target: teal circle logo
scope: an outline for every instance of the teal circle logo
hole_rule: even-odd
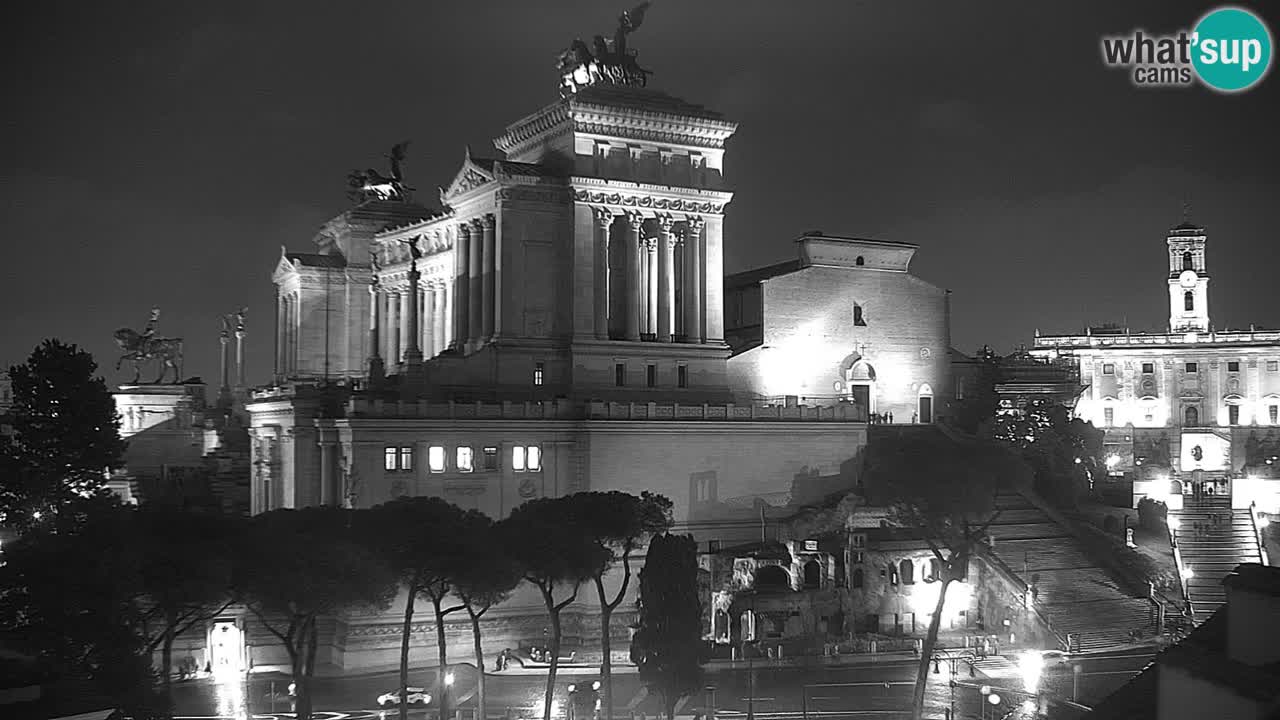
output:
[[[1225,7],[1214,10],[1203,17],[1195,27],[1192,42],[1192,63],[1200,79],[1211,88],[1223,92],[1237,92],[1246,90],[1258,83],[1267,74],[1272,56],[1272,40],[1269,30],[1260,18],[1246,10],[1234,7]]]

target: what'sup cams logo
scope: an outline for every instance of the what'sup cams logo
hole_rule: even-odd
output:
[[[1104,37],[1101,44],[1103,60],[1106,66],[1128,68],[1133,85],[1143,87],[1191,86],[1196,80],[1213,90],[1224,93],[1248,91],[1262,80],[1270,68],[1273,48],[1272,37],[1266,24],[1254,13],[1237,7],[1220,7],[1204,15],[1191,31],[1182,31],[1168,36],[1151,36],[1139,30],[1129,35]]]

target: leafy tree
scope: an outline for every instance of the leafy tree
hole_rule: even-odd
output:
[[[436,693],[443,717],[445,698],[443,679],[447,666],[447,648],[444,622],[447,615],[465,608],[465,603],[446,608],[444,604],[452,591],[455,578],[460,571],[467,548],[466,527],[481,521],[482,515],[476,511],[466,511],[438,497],[402,497],[374,508],[362,519],[371,525],[369,535],[382,556],[399,576],[407,592],[403,624],[400,671],[401,694],[400,715],[402,720],[408,716],[407,693],[403,691],[408,684],[408,661],[414,605],[418,597],[425,596],[431,600],[434,612],[439,662]]]
[[[626,597],[632,575],[630,562],[632,553],[652,536],[666,532],[672,525],[672,502],[665,497],[645,491],[639,496],[617,491],[579,493],[569,497],[576,504],[575,513],[583,519],[583,530],[609,552],[609,559],[593,576],[601,609],[602,687],[606,720],[612,720],[611,615]],[[617,563],[621,563],[623,574],[620,585],[611,599],[606,591],[604,577]]]
[[[350,514],[354,512],[331,507],[313,507],[299,510],[281,509],[258,515],[248,520],[236,582],[239,598],[269,632],[282,642],[289,657],[296,690],[296,719],[310,720],[312,710],[311,687],[318,644],[318,617],[360,607],[388,607],[397,589],[397,576],[371,549],[356,541]]]
[[[138,562],[130,538],[134,512],[111,495],[70,500],[57,515],[27,530],[4,546],[4,557],[0,567],[0,630],[15,644],[13,648],[36,657],[40,669],[63,688],[54,694],[50,716],[94,709],[74,703],[91,695],[98,704],[114,703],[138,717],[151,716],[162,707],[154,692],[155,680],[147,653],[138,598],[142,592]]]
[[[869,458],[867,485],[889,503],[891,523],[920,533],[940,566],[938,598],[921,651],[913,702],[913,717],[919,720],[922,716],[929,661],[935,646],[950,583],[966,577],[968,564],[991,524],[999,515],[995,500],[998,491],[1028,474],[1026,467],[1008,450],[988,440],[957,441],[937,431],[882,438]]]
[[[172,651],[175,638],[195,626],[204,624],[222,613],[232,602],[233,560],[236,556],[231,547],[231,540],[238,525],[236,519],[221,514],[188,512],[162,507],[144,507],[133,514],[130,538],[132,550],[140,565],[139,580],[145,611],[143,619],[148,655],[161,648],[161,682],[166,701],[171,700]]]
[[[1035,490],[1056,504],[1074,508],[1079,496],[1088,490],[1090,480],[1102,473],[1101,462],[1104,433],[1083,420],[1071,418],[1068,410],[1059,404],[1038,400],[1026,404],[1019,412],[1003,414],[997,418],[994,433],[996,439],[1017,450],[1035,472]]]
[[[545,688],[543,717],[550,718],[556,676],[561,648],[561,611],[576,599],[582,584],[594,577],[609,561],[611,552],[584,531],[584,521],[575,511],[576,505],[570,496],[558,498],[538,498],[519,506],[500,525],[500,534],[519,567],[524,579],[537,587],[541,594],[551,622],[551,660]],[[572,588],[566,597],[557,601],[556,591],[561,588]]]
[[[94,375],[98,367],[89,353],[56,340],[46,340],[32,352],[26,363],[9,368],[12,390],[13,438],[0,449],[0,521],[22,527],[38,516],[55,512],[74,500],[106,492],[105,470],[120,466],[125,445],[118,433],[119,421],[113,399],[103,379]]]
[[[697,691],[701,686],[704,673],[701,663],[703,649],[702,632],[702,604],[697,581],[698,568],[696,546],[692,536],[664,535],[655,536],[650,543],[644,566],[640,571],[639,626],[632,641],[631,658],[638,666],[641,679],[661,695],[668,720],[674,720],[675,707],[679,700]]]
[[[459,571],[454,578],[454,592],[461,600],[471,622],[478,681],[477,692],[478,718],[487,718],[486,684],[480,622],[489,609],[506,600],[522,580],[521,568],[515,562],[511,555],[495,537],[495,525],[488,517],[478,513],[470,517],[461,535],[465,541],[465,551],[460,557],[461,562]]]

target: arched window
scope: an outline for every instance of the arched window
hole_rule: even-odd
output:
[[[864,266],[865,262],[863,256],[857,256],[855,260],[855,266]]]
[[[914,584],[914,567],[912,561],[909,559],[904,559],[899,564],[899,572],[902,584],[907,585]]]
[[[1182,254],[1183,270],[1194,270],[1194,263],[1193,252],[1187,251]]]
[[[941,562],[936,558],[931,558],[929,562],[929,575],[925,578],[927,582],[937,581],[941,580]]]
[[[1194,311],[1194,294],[1190,291],[1186,291],[1184,294],[1184,309],[1187,311]]]
[[[1197,427],[1199,424],[1199,420],[1198,409],[1194,406],[1187,406],[1184,411],[1184,427]]]
[[[804,565],[804,586],[811,589],[820,587],[821,583],[821,568],[819,563],[815,560],[811,560]]]

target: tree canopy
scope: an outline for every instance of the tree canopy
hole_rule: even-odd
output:
[[[106,472],[121,465],[125,445],[119,436],[119,421],[114,401],[102,377],[96,376],[97,366],[91,355],[77,347],[50,339],[37,346],[25,363],[8,369],[12,387],[13,438],[0,449],[0,521],[20,526],[31,523],[37,513],[55,512],[76,499],[106,492]]]
[[[640,570],[639,625],[632,640],[631,653],[642,680],[661,695],[668,720],[674,720],[674,708],[680,699],[701,689],[704,672],[701,664],[704,647],[702,639],[702,599],[699,594],[696,544],[691,536],[658,535],[651,540],[644,567]]]
[[[1068,409],[1056,403],[1039,400],[1027,404],[1017,412],[1001,414],[995,421],[994,438],[1018,452],[1034,472],[1035,489],[1044,497],[1059,505],[1074,507],[1079,497],[1088,492],[1090,481],[1106,471],[1101,467],[1104,433],[1081,419],[1073,419]]]

